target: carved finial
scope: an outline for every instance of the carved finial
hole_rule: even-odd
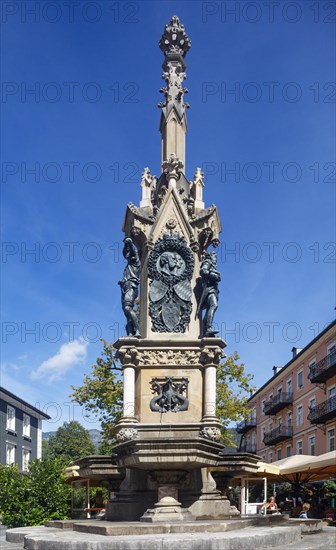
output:
[[[183,162],[177,157],[175,153],[171,153],[171,154],[168,160],[164,160],[162,164],[162,168],[164,172],[167,176],[169,183],[172,180],[176,182],[179,178],[179,174],[183,169]]]
[[[181,55],[184,57],[189,49],[191,45],[190,40],[185,31],[184,25],[180,23],[180,21],[178,17],[174,15],[171,20],[170,23],[165,25],[164,31],[159,43],[160,48],[166,56],[172,53]]]
[[[194,177],[192,184],[191,191],[192,198],[194,199],[194,205],[195,209],[204,209],[203,195],[204,179],[204,175],[200,168],[197,168],[195,172]]]
[[[153,188],[155,185],[156,178],[151,174],[150,169],[147,167],[143,170],[141,183],[142,191],[142,199],[140,203],[140,207],[144,208],[151,207],[151,196]]]

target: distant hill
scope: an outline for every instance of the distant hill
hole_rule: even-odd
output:
[[[90,429],[92,430],[88,430],[92,441],[97,449],[102,440],[102,435],[100,431],[96,429]],[[52,431],[48,432],[43,432],[42,435],[42,439],[43,441],[47,441],[49,440],[51,436],[55,435],[56,431]]]

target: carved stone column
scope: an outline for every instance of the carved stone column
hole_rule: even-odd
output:
[[[135,371],[138,361],[138,351],[135,347],[123,349],[122,347],[118,352],[118,357],[121,361],[123,366],[123,415],[119,424],[133,424],[137,422],[135,415]]]
[[[224,355],[224,353],[220,347],[210,347],[206,346],[202,351],[200,360],[204,367],[204,371],[203,406],[203,413],[202,422],[206,422],[210,421],[212,424],[215,420],[219,423],[216,416],[216,372],[219,361]]]

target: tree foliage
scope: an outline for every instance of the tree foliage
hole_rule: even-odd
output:
[[[34,460],[29,463],[29,472],[24,475],[18,471],[17,466],[6,466],[0,465],[0,511],[3,523],[10,528],[22,526],[41,525],[47,520],[66,519],[70,518],[70,486],[64,483],[64,461],[60,458],[50,458],[41,460]]]
[[[44,456],[52,458],[58,457],[62,457],[65,463],[69,464],[76,460],[95,453],[96,451],[95,446],[91,439],[88,431],[77,421],[71,421],[69,422],[64,422],[63,426],[59,427],[55,434],[50,437],[47,445],[43,447]]]
[[[114,438],[116,425],[122,413],[122,382],[119,376],[119,370],[115,362],[113,345],[103,340],[103,350],[102,355],[92,367],[91,375],[84,376],[83,385],[77,388],[73,387],[74,392],[70,397],[85,408],[89,412],[97,414],[101,423],[103,434],[103,442],[100,448],[102,454],[109,454],[112,446],[107,442]],[[239,420],[248,413],[247,402],[250,391],[254,389],[251,385],[252,375],[246,374],[244,364],[239,362],[239,356],[236,352],[222,361],[217,370],[217,415],[221,422],[223,431],[222,440],[224,444],[235,445],[228,429],[230,422]]]
[[[103,442],[101,446],[100,452],[109,454],[110,448],[108,441],[114,439],[115,433],[115,426],[122,414],[122,382],[120,378],[120,371],[115,362],[115,351],[112,345],[103,340],[103,352],[96,362],[91,368],[91,374],[84,376],[83,385],[77,387],[71,386],[74,391],[70,397],[82,406],[90,413],[96,414],[101,424],[103,435]]]
[[[239,362],[239,356],[237,352],[228,356],[220,363],[217,369],[217,394],[216,413],[221,422],[222,428],[222,443],[227,444],[234,445],[232,437],[227,429],[229,425],[232,421],[237,421],[243,418],[249,411],[247,403],[251,391],[255,389],[251,384],[254,375],[246,374],[244,364]]]

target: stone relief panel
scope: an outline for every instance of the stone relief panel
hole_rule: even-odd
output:
[[[159,365],[175,366],[194,365],[198,365],[200,362],[200,351],[188,350],[140,350],[138,355],[139,365],[148,365],[152,366]]]
[[[191,281],[194,269],[194,260],[193,253],[184,237],[172,231],[157,240],[149,258],[148,269],[149,277],[151,281],[149,291],[149,312],[152,322],[152,331],[157,332],[185,332],[186,328],[190,321],[190,316],[192,309],[192,292]]]
[[[153,393],[158,394],[152,398],[150,402],[150,411],[163,413],[170,412],[179,412],[188,410],[189,402],[185,394],[190,381],[186,378],[177,379],[173,377],[165,377],[165,380],[160,383],[157,378],[153,378],[150,383],[151,383]]]

